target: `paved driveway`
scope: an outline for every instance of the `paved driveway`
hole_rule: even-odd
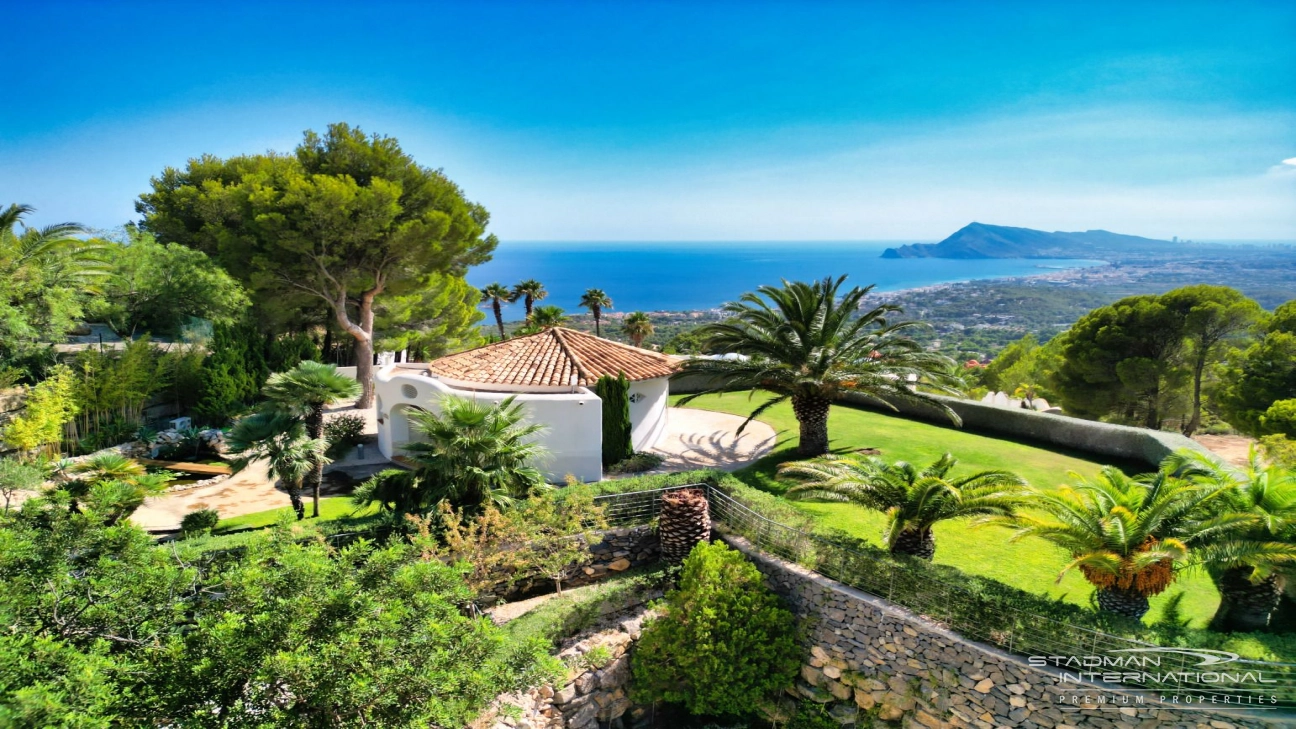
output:
[[[733,471],[744,467],[769,453],[777,441],[777,434],[771,426],[759,421],[750,422],[740,436],[737,431],[745,419],[741,416],[691,408],[669,408],[666,430],[652,451],[664,457],[666,461],[654,472],[669,472],[702,469]]]

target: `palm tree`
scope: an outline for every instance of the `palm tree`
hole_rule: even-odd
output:
[[[1099,609],[1139,620],[1149,609],[1148,597],[1162,592],[1174,582],[1179,567],[1187,563],[1195,546],[1208,544],[1251,520],[1247,517],[1215,508],[1224,499],[1224,489],[1208,488],[1177,477],[1165,470],[1134,478],[1109,465],[1093,481],[1071,474],[1080,482],[1050,490],[1032,490],[1028,500],[1033,510],[1008,517],[989,517],[984,521],[1013,528],[1012,542],[1035,535],[1065,549],[1073,559],[1059,574],[1058,580],[1075,568],[1096,588]]]
[[[355,380],[339,373],[334,365],[305,360],[289,371],[270,375],[261,393],[269,400],[269,408],[302,420],[310,440],[324,441],[324,409],[337,402],[359,396],[362,388]],[[313,517],[319,517],[320,490],[326,458],[317,457],[310,481],[313,497]]]
[[[40,285],[49,288],[71,288],[90,293],[97,292],[96,282],[110,273],[110,267],[104,256],[106,246],[87,242],[78,237],[89,231],[78,223],[61,223],[38,228],[29,228],[21,220],[35,210],[29,205],[12,204],[7,208],[0,211],[0,274],[7,279],[30,284],[39,281]]]
[[[267,460],[269,475],[280,482],[289,495],[291,505],[299,521],[305,517],[305,510],[301,495],[303,480],[330,459],[325,456],[326,440],[309,438],[302,420],[287,413],[266,411],[254,414],[237,422],[226,437],[226,445],[230,454],[236,457],[233,462],[235,472],[240,471],[256,460]],[[319,515],[317,500],[315,517]]]
[[[523,423],[526,415],[521,404],[510,397],[496,404],[447,395],[437,402],[437,412],[410,411],[411,426],[425,439],[405,445],[405,450],[423,484],[433,495],[430,503],[446,500],[456,507],[479,508],[489,500],[502,506],[527,497],[546,486],[543,475],[533,464],[547,455],[546,449],[534,442],[534,437],[545,429],[543,425]]]
[[[642,346],[643,340],[652,335],[654,331],[654,326],[649,316],[640,310],[626,316],[623,321],[623,329],[636,347]]]
[[[803,482],[787,491],[788,498],[854,503],[886,515],[883,539],[891,553],[908,555],[931,561],[936,547],[932,528],[937,522],[979,516],[1011,517],[1021,502],[1026,483],[1021,477],[1008,471],[990,470],[953,478],[949,475],[958,461],[948,453],[922,470],[904,460],[889,464],[877,457],[838,456],[783,464],[777,473]]]
[[[146,470],[144,466],[137,461],[115,452],[103,452],[95,455],[85,460],[75,463],[68,471],[80,480],[90,484],[109,481],[125,481],[145,474]]]
[[[903,311],[896,305],[882,305],[859,315],[859,306],[873,287],[854,287],[839,296],[838,291],[846,276],[809,283],[784,281],[782,287],[764,286],[723,307],[730,319],[701,328],[708,351],[734,353],[740,357],[727,359],[688,359],[680,374],[700,374],[714,386],[683,398],[682,404],[709,392],[740,389],[764,389],[775,396],[753,410],[747,423],[774,405],[789,399],[800,426],[799,456],[816,457],[828,451],[828,418],[831,404],[842,392],[853,391],[886,408],[897,409],[888,400],[923,403],[940,410],[958,426],[960,417],[944,404],[915,388],[919,384],[943,392],[954,393],[951,360],[927,350],[903,333],[920,323],[911,321],[892,323],[886,316]]]
[[[539,331],[556,327],[561,326],[567,322],[564,310],[557,306],[549,305],[536,307],[532,315],[530,330]]]
[[[1282,571],[1296,557],[1296,545],[1291,544],[1296,525],[1296,474],[1275,465],[1264,465],[1253,447],[1248,467],[1240,470],[1224,465],[1203,452],[1183,450],[1169,456],[1162,464],[1163,469],[1214,489],[1224,489],[1221,511],[1250,515],[1253,521],[1235,534],[1228,534],[1199,550],[1198,558],[1204,564],[1221,595],[1221,602],[1210,624],[1211,629],[1223,632],[1264,630],[1281,600],[1285,583]]]
[[[78,499],[83,499],[95,511],[103,515],[107,524],[112,525],[129,516],[141,505],[148,496],[159,494],[166,490],[177,474],[167,471],[148,473],[143,465],[137,461],[114,452],[106,452],[77,463],[68,469],[68,473],[78,477],[64,487],[72,497],[70,508],[74,511],[79,511]]]
[[[548,294],[541,282],[533,279],[529,279],[518,283],[512,289],[512,300],[522,299],[525,307],[526,321],[530,323],[535,302],[545,299]]]
[[[492,283],[481,290],[481,302],[490,304],[500,335],[501,339],[507,338],[502,317],[502,305],[510,303],[514,300],[514,295],[508,288],[498,283]]]
[[[607,294],[600,289],[592,288],[586,290],[581,297],[579,304],[580,307],[589,309],[593,317],[596,328],[596,336],[601,336],[601,314],[603,309],[609,309],[613,308],[613,302]]]

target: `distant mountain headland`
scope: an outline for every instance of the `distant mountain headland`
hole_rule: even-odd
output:
[[[1080,232],[1049,232],[1024,228],[983,224],[973,222],[936,244],[914,244],[885,249],[882,258],[1004,259],[1009,258],[1084,258],[1110,252],[1127,252],[1174,246],[1172,242],[1096,230]]]

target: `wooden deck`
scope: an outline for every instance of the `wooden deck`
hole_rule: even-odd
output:
[[[227,465],[214,465],[185,462],[178,462],[148,459],[138,459],[140,463],[145,465],[183,473],[207,476],[230,475],[233,469]]]

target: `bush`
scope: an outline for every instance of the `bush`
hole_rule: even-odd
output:
[[[679,588],[667,594],[665,615],[646,625],[634,656],[633,677],[637,700],[679,703],[695,715],[733,715],[749,713],[759,700],[790,685],[799,667],[800,649],[794,637],[795,618],[764,584],[760,572],[738,552],[721,543],[702,543],[696,546],[684,563]]]
[[[612,465],[605,470],[610,474],[640,473],[654,469],[661,465],[664,460],[663,456],[648,452],[635,452],[632,456]]]
[[[604,376],[597,381],[593,389],[602,402],[602,453],[603,467],[610,468],[634,456],[629,408],[629,382],[623,372],[618,377]]]
[[[211,532],[219,522],[219,514],[215,509],[205,508],[186,514],[181,521],[181,532],[186,537],[203,535]]]
[[[798,705],[796,713],[787,725],[787,729],[837,729],[840,725],[827,711],[823,705],[804,702]]]
[[[363,442],[366,423],[363,416],[351,414],[344,414],[331,419],[325,424],[324,431],[325,439],[328,445],[327,455],[335,460],[344,456],[354,447]]]
[[[1260,446],[1266,459],[1270,462],[1286,468],[1296,470],[1296,440],[1276,434],[1262,437],[1260,441]]]

